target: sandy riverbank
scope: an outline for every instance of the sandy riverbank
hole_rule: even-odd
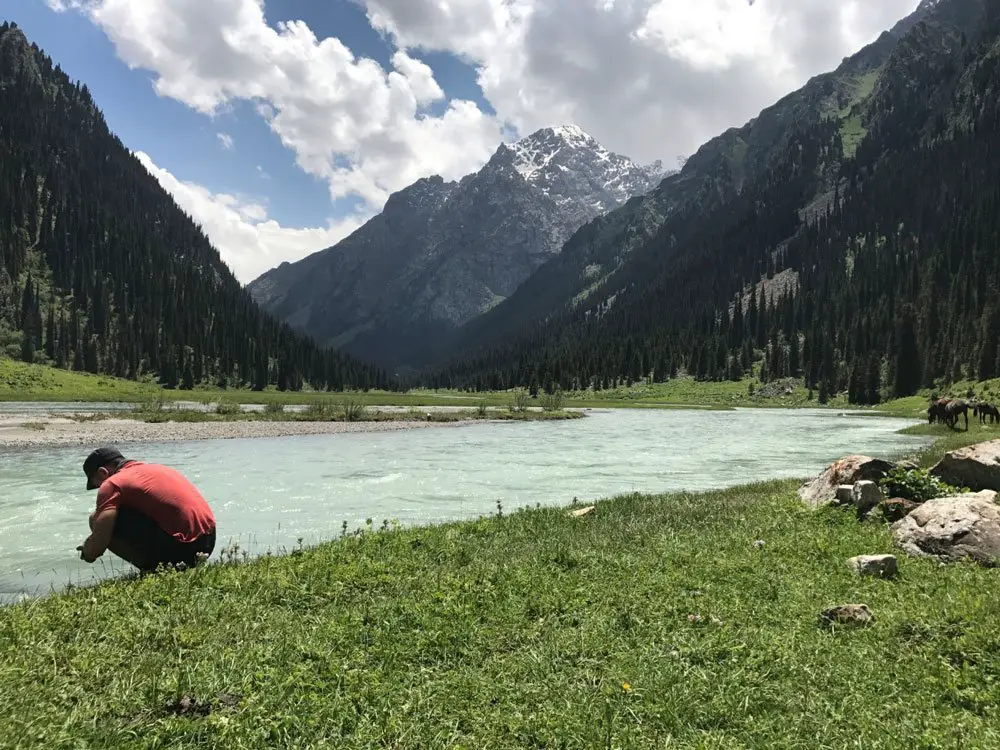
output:
[[[79,422],[65,418],[34,415],[30,417],[10,416],[0,418],[0,448],[50,447],[153,442],[276,437],[301,435],[386,432],[413,429],[455,427],[471,424],[473,421],[439,422],[405,421],[334,422],[256,421],[212,422],[174,422],[150,423],[129,419],[107,419],[91,422]]]

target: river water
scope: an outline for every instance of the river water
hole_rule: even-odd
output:
[[[377,526],[387,519],[407,525],[447,521],[494,513],[498,499],[505,509],[593,500],[620,493],[711,489],[770,478],[794,478],[812,475],[840,456],[853,452],[886,457],[926,445],[929,439],[896,434],[912,420],[842,414],[819,410],[592,410],[585,419],[561,422],[488,424],[395,432],[220,440],[119,446],[128,457],[170,464],[188,475],[203,491],[215,511],[219,528],[216,552],[235,541],[253,554],[293,549],[301,538],[306,545],[337,537],[345,520],[352,531],[370,517]],[[10,601],[129,570],[109,553],[92,566],[80,561],[74,548],[84,540],[96,493],[86,491],[81,465],[87,450],[55,448],[5,451],[0,455],[0,601]]]

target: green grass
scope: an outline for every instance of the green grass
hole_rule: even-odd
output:
[[[862,122],[860,115],[854,115],[845,119],[841,125],[841,134],[844,154],[845,158],[850,158],[854,156],[858,146],[864,138],[867,133],[867,131]]]
[[[334,405],[344,400],[346,394],[309,391],[283,392],[270,388],[262,392],[201,387],[190,390],[164,389],[151,382],[140,383],[109,377],[66,371],[43,365],[31,365],[7,359],[0,359],[0,401],[96,401],[127,402],[157,400],[216,401],[221,397],[232,403],[254,403],[309,404],[322,400]],[[795,406],[807,404],[806,390],[799,386],[793,396],[769,399],[755,398],[748,395],[749,382],[698,383],[692,378],[680,378],[662,384],[644,385],[598,391],[567,392],[563,404],[574,407],[691,407],[721,408],[756,405]],[[378,391],[348,393],[350,399],[366,405],[403,406],[467,405],[471,407],[481,402],[493,407],[508,407],[513,397],[513,392],[470,393],[453,390],[416,389],[405,393]],[[540,405],[540,399],[532,399],[531,406]]]
[[[132,401],[147,397],[161,390],[153,383],[143,383],[116,378],[69,371],[42,365],[33,365],[0,357],[0,401],[44,400],[55,401],[107,401],[111,402]]]
[[[194,571],[105,584],[0,609],[0,728],[6,747],[83,748],[441,748],[803,748],[996,747],[1000,741],[1000,600],[995,596],[997,571],[900,557],[900,578],[890,581],[857,578],[844,563],[852,555],[893,551],[888,528],[837,510],[810,511],[795,498],[793,482],[772,482],[701,495],[631,496],[606,500],[584,518],[569,518],[565,509],[538,509],[431,528],[370,530],[288,555],[241,563],[239,552]],[[826,630],[816,624],[819,611],[849,601],[867,603],[877,619],[871,628]],[[207,713],[177,709],[182,705],[207,706]]]

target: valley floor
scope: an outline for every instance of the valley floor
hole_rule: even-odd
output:
[[[0,359],[0,402],[104,402],[137,404],[187,402],[203,405],[225,402],[231,404],[326,406],[338,409],[345,400],[366,406],[413,408],[434,407],[473,410],[481,406],[508,409],[516,398],[513,392],[469,392],[419,389],[401,393],[376,391],[342,393],[223,390],[204,387],[191,390],[166,390],[150,382],[137,382]],[[932,391],[926,389],[915,396],[889,401],[870,408],[850,405],[842,393],[820,405],[817,394],[805,388],[801,380],[782,380],[763,384],[751,377],[741,381],[699,382],[689,377],[680,377],[664,383],[641,384],[598,391],[573,391],[562,394],[563,406],[575,408],[698,408],[709,409],[748,408],[814,408],[847,409],[923,419]],[[965,397],[972,393],[1000,404],[1000,383],[999,379],[985,382],[962,381],[941,391]],[[538,399],[529,399],[530,406],[538,410],[544,398],[543,393]]]
[[[1000,746],[1000,642],[995,625],[1000,615],[995,569],[909,558],[895,549],[887,526],[835,509],[809,510],[797,499],[795,481],[780,481],[699,494],[631,495],[600,501],[592,512],[574,517],[571,507],[524,510],[466,522],[421,528],[369,527],[326,544],[248,561],[237,548],[218,550],[208,565],[190,572],[108,582],[0,608],[0,734],[9,747],[321,747],[549,747],[578,748],[895,747]],[[857,601],[871,606],[876,622],[867,629],[823,629],[817,615],[828,607]],[[939,437],[938,446],[919,457],[926,466],[943,448],[991,438],[999,427],[972,425],[968,433],[923,424],[908,429]],[[845,563],[851,556],[892,552],[899,556],[900,576],[894,580],[859,578]],[[128,421],[139,429],[205,428],[233,423],[150,424]],[[334,423],[338,428],[365,429],[370,425]]]
[[[573,518],[566,508],[531,510],[429,528],[372,530],[284,556],[243,562],[237,549],[196,571],[106,583],[0,609],[0,733],[9,747],[336,747],[624,748],[979,747],[1000,746],[1000,647],[995,570],[900,557],[900,576],[894,580],[860,579],[845,563],[852,555],[894,552],[888,528],[833,509],[810,511],[795,496],[796,483],[786,480],[697,495],[627,496],[600,502],[593,513]],[[874,626],[858,630],[820,628],[817,615],[829,606],[864,601],[876,616]]]

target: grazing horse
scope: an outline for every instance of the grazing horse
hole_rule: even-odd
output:
[[[939,421],[943,423],[946,421],[945,414],[945,410],[947,406],[952,400],[948,398],[939,398],[931,403],[927,410],[929,424],[933,424],[935,421]]]
[[[993,404],[982,402],[977,402],[973,407],[973,415],[979,417],[981,424],[985,424],[988,418],[991,424],[1000,421],[1000,410]]]
[[[952,429],[954,429],[960,415],[964,415],[965,419],[965,430],[968,431],[969,427],[969,422],[968,413],[970,409],[969,403],[960,399],[950,400],[944,407],[944,419]]]

